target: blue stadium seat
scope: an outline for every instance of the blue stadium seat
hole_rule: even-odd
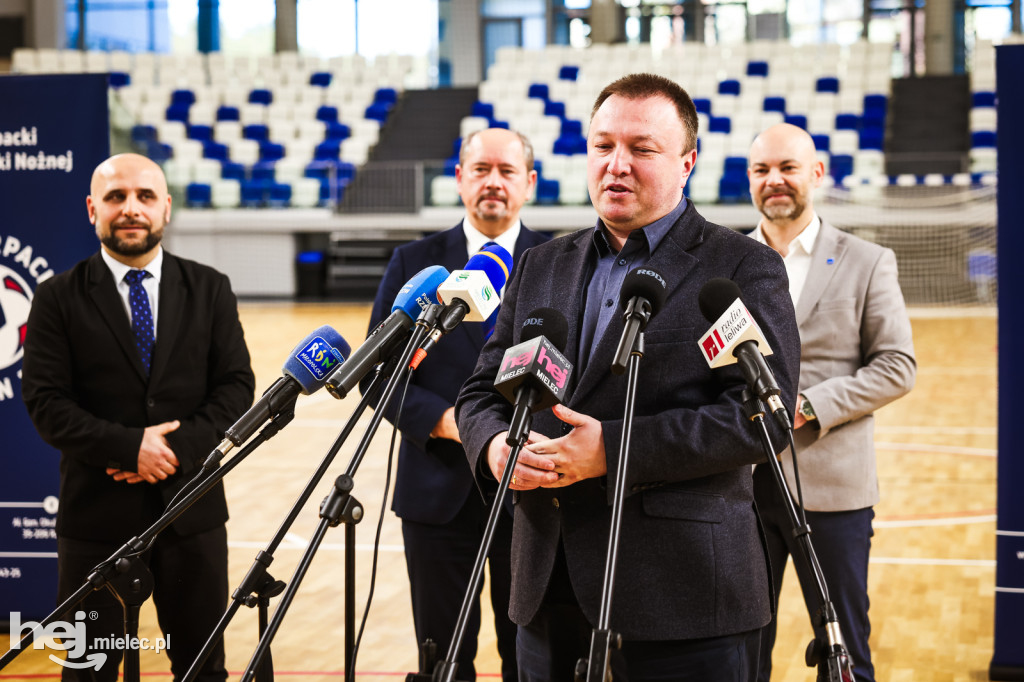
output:
[[[267,193],[269,188],[264,181],[260,181],[246,180],[241,183],[241,206],[251,208],[263,206],[265,202]]]
[[[706,98],[694,98],[693,101],[695,108],[698,113],[702,113],[710,116],[711,112],[711,100]]]
[[[860,127],[860,118],[858,115],[849,113],[836,114],[836,119],[835,126],[836,130],[852,130],[857,131]]]
[[[131,79],[130,74],[118,71],[113,71],[109,73],[108,82],[109,87],[116,89],[123,87],[131,83]]]
[[[708,132],[715,133],[731,133],[731,119],[727,116],[711,116],[708,125]]]
[[[166,110],[165,115],[165,119],[169,121],[180,121],[187,124],[189,119],[189,115],[190,105],[186,104],[171,104]]]
[[[188,106],[190,106],[195,103],[196,99],[194,92],[188,89],[176,89],[171,94],[170,102],[172,105],[177,104],[182,104]]]
[[[835,180],[837,184],[841,183],[842,179],[853,173],[854,160],[853,156],[848,154],[832,154],[830,157],[830,173]]]
[[[261,142],[259,155],[260,161],[275,161],[284,157],[285,149],[282,144],[271,142]]]
[[[493,104],[479,101],[475,101],[473,105],[471,115],[475,117],[481,117],[490,120],[494,119],[494,109]]]
[[[291,199],[292,189],[290,184],[280,183],[270,183],[268,195],[268,204],[272,207],[284,207],[288,205]]]
[[[786,115],[784,119],[785,123],[789,123],[790,124],[801,128],[805,130],[807,129],[807,117],[804,115],[793,114],[795,115]]]
[[[555,141],[553,148],[553,153],[563,155],[586,154],[586,138],[581,135],[568,135],[564,134]]]
[[[131,130],[130,135],[132,142],[136,144],[143,145],[148,142],[155,142],[158,134],[156,129],[153,125],[145,124],[139,124],[133,126]]]
[[[830,152],[830,137],[826,134],[816,134],[811,136],[814,143],[816,151],[821,151]]]
[[[766,77],[769,72],[769,64],[765,61],[749,61],[747,66],[746,75],[756,77]]]
[[[582,125],[581,121],[574,119],[563,119],[561,126],[560,133],[563,136],[582,136]]]
[[[817,79],[815,88],[816,92],[827,93],[839,93],[839,79],[835,77],[822,77]]]
[[[980,91],[972,93],[972,107],[996,107],[996,93],[989,91]]]
[[[727,79],[720,82],[718,88],[718,94],[723,95],[740,95],[741,85],[739,81],[734,79]]]
[[[573,81],[577,81],[580,70],[578,66],[566,65],[560,68],[559,75],[559,80]]]
[[[248,103],[269,105],[273,100],[273,94],[271,90],[259,88],[251,90],[248,99]],[[244,186],[243,188],[243,195],[244,193]]]
[[[447,176],[454,177],[456,174],[456,167],[459,162],[457,156],[451,157],[445,160],[443,174]]]
[[[252,166],[250,172],[250,179],[265,182],[273,182],[275,179],[275,171],[276,163],[272,161],[260,161]]]
[[[217,121],[240,121],[240,112],[238,108],[233,106],[223,105],[217,108],[216,117]]]
[[[224,144],[216,142],[212,140],[203,141],[203,157],[218,160],[223,162],[228,160],[229,154],[229,148]]]
[[[150,141],[145,144],[145,155],[155,162],[161,163],[173,157],[173,148],[167,144],[155,141]]]
[[[864,95],[864,117],[880,115],[884,119],[887,108],[887,103],[888,99],[885,95],[877,94]]]
[[[212,190],[210,185],[205,183],[189,183],[186,188],[186,202],[188,206],[195,208],[209,208],[211,205]]]
[[[311,86],[325,87],[325,88],[329,86],[332,80],[332,74],[329,72],[315,72],[310,75],[310,80],[309,82]]]
[[[994,131],[975,131],[971,133],[971,147],[976,148],[983,147],[988,148],[992,148],[996,147],[997,139],[997,133]]]
[[[340,152],[340,140],[334,139],[330,139],[320,143],[315,147],[313,159],[317,161],[326,160],[338,160]]]
[[[325,127],[325,140],[333,140],[339,142],[351,136],[351,130],[349,126],[343,123],[335,122],[328,122]]]
[[[784,114],[786,110],[785,97],[775,96],[764,97],[763,106],[763,111],[768,112],[779,112]]]
[[[736,175],[738,174],[746,177],[747,163],[746,157],[731,156],[725,158],[723,165],[723,175],[727,174]]]
[[[496,119],[492,119],[490,127],[493,128],[509,129],[510,127],[508,122],[506,121]]]
[[[549,90],[547,84],[541,83],[533,83],[529,86],[528,93],[528,97],[542,99],[546,101],[549,99]]]
[[[534,169],[536,172],[539,180],[543,176],[543,161],[540,159],[534,159]]]
[[[549,116],[557,116],[564,119],[565,117],[565,104],[559,101],[547,100],[545,104],[544,115]]]
[[[221,175],[225,179],[233,179],[241,182],[247,179],[245,166],[239,163],[228,161],[223,161]]]
[[[367,119],[379,121],[380,123],[384,123],[387,119],[390,113],[392,106],[385,103],[373,103],[365,109],[364,116]]]
[[[744,169],[743,173],[724,173],[719,183],[719,200],[723,203],[741,203],[745,204],[750,203],[751,199],[749,191],[749,183]]]
[[[317,110],[315,118],[326,123],[337,123],[339,114],[337,107],[330,105],[322,105]]]
[[[387,105],[389,109],[394,107],[398,99],[398,94],[396,89],[389,87],[384,87],[376,89],[374,96],[373,104],[380,104]]]
[[[251,139],[260,142],[265,142],[269,140],[269,129],[266,124],[258,123],[256,124],[249,124],[244,126],[242,132],[243,139]]]
[[[863,150],[884,150],[884,130],[879,128],[871,127],[873,128],[865,128],[860,131],[859,138],[859,148]]]
[[[538,179],[536,186],[536,203],[548,205],[558,203],[560,186],[558,181],[553,179]]]
[[[213,137],[213,130],[212,126],[201,124],[188,125],[187,134],[188,138],[203,141],[212,141]]]

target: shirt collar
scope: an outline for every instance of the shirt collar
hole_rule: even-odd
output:
[[[521,229],[521,221],[517,219],[510,228],[496,238],[488,237],[475,228],[467,217],[462,220],[463,231],[466,239],[467,253],[471,256],[479,251],[485,245],[490,242],[495,242],[510,254],[514,254],[516,245]]]
[[[100,248],[101,256],[111,273],[116,284],[120,284],[124,279],[125,275],[131,270],[136,269],[117,260],[104,249]],[[156,283],[159,284],[162,270],[163,253],[162,246],[158,246],[157,253],[155,257],[145,266],[142,269],[149,273]]]
[[[639,229],[631,232],[623,249],[628,248],[630,239],[637,239],[646,238],[649,253],[653,253],[672,227],[679,219],[687,207],[687,200],[684,195],[675,208],[663,217]],[[593,236],[593,241],[600,255],[604,255],[611,250],[610,242],[605,234],[606,228],[603,222],[599,217]]]
[[[791,247],[787,250],[791,253],[794,245],[799,245],[805,253],[812,254],[816,239],[820,231],[821,223],[820,219],[815,212],[809,223],[788,246]],[[768,244],[763,231],[761,222],[750,235],[762,244]]]

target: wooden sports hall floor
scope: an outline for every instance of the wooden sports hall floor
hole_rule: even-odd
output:
[[[908,396],[878,413],[877,439],[882,500],[876,511],[876,529],[869,575],[873,630],[871,638],[878,680],[892,681],[985,680],[992,652],[996,481],[996,320],[993,312],[936,316],[919,310],[912,319],[919,367],[916,389]],[[355,406],[354,397],[340,403],[323,391],[298,401],[295,421],[241,464],[226,480],[229,501],[230,585],[236,587],[259,550],[269,542],[289,508]],[[343,669],[343,527],[330,529],[272,648],[277,679],[339,680]],[[356,665],[357,679],[364,682],[403,679],[417,662],[399,522],[389,510],[385,513],[374,599]],[[241,304],[241,314],[261,392],[277,378],[286,352],[321,323],[334,325],[355,348],[365,336],[368,305]],[[361,618],[370,581],[371,547],[381,505],[390,427],[385,422],[357,473],[354,494],[364,505],[368,517],[357,527],[357,613]],[[779,640],[774,654],[775,680],[786,682],[814,680],[814,673],[803,665],[803,652],[811,632],[791,566],[781,598]],[[359,438],[351,437],[277,554],[271,569],[276,578],[288,580],[318,520],[317,507],[336,475],[344,470]],[[227,632],[228,667],[237,681],[256,645],[256,612],[241,608]],[[0,674],[3,679],[56,678],[61,670],[46,658],[47,651],[29,651]],[[482,679],[496,679],[499,670],[489,614],[485,613],[477,666]],[[142,651],[142,671],[160,677],[170,673],[164,656]],[[142,637],[159,637],[152,606],[143,610]]]

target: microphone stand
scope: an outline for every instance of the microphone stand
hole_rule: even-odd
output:
[[[287,613],[320,545],[329,527],[335,527],[341,523],[346,523],[346,577],[354,574],[354,553],[350,564],[348,550],[355,547],[355,525],[363,519],[363,507],[351,494],[354,484],[354,476],[397,388],[410,370],[410,360],[434,324],[441,306],[433,303],[421,313],[404,350],[397,363],[397,369],[384,388],[381,400],[344,474],[337,477],[330,492],[321,504],[319,522],[284,592],[271,620],[263,633],[240,682],[252,682],[254,677]],[[346,641],[345,682],[353,682],[354,676],[349,638],[354,637],[354,614],[351,625],[346,624]],[[346,609],[350,603],[354,605],[354,582],[346,582]]]
[[[801,523],[779,461],[775,456],[764,418],[764,405],[748,388],[744,388],[742,396],[744,411],[749,420],[758,426],[757,430],[774,479],[782,495],[793,530],[792,534],[801,550],[794,554],[794,561],[799,559],[813,576],[817,597],[820,604],[816,617],[812,617],[812,623],[825,631],[825,641],[815,638],[808,646],[805,659],[809,667],[818,666],[817,682],[854,682],[852,664],[842,636],[835,608],[829,598],[826,581],[812,544],[810,526],[805,522]]]
[[[618,474],[615,481],[611,522],[602,591],[601,605],[597,627],[593,630],[588,656],[577,661],[575,676],[576,682],[610,682],[612,678],[610,663],[610,649],[621,649],[621,635],[610,630],[610,616],[614,587],[618,547],[621,533],[622,511],[628,466],[631,435],[640,362],[645,352],[644,331],[638,331],[629,354],[623,432],[617,467]]]
[[[467,588],[459,613],[454,633],[445,659],[437,664],[432,674],[409,674],[406,678],[406,682],[434,681],[445,682],[455,682],[458,665],[457,660],[467,628],[471,610],[482,581],[486,560],[493,542],[497,527],[514,470],[520,453],[528,438],[533,415],[527,409],[518,407],[526,403],[525,392],[530,390],[529,384],[523,383],[516,391],[515,428],[511,427],[505,441],[511,448],[497,491],[496,496],[491,505],[482,540],[476,556]]]
[[[219,482],[250,453],[279,432],[294,416],[294,396],[286,404],[279,406],[269,423],[244,447],[222,467],[214,469],[228,449],[223,443],[208,456],[197,476],[179,492],[175,502],[148,528],[141,535],[131,538],[107,559],[96,566],[81,586],[14,646],[0,659],[0,669],[4,668],[33,642],[37,632],[43,630],[51,623],[63,617],[84,600],[90,592],[106,587],[122,604],[125,610],[126,636],[137,636],[139,608],[152,593],[153,579],[148,567],[139,560],[141,556],[155,540],[158,535]],[[128,647],[124,659],[124,681],[139,682],[139,651]],[[200,478],[204,472],[212,472],[204,479]],[[102,666],[104,658],[95,665]],[[185,492],[195,482],[195,487]]]
[[[289,511],[286,518],[269,544],[257,554],[247,574],[232,594],[232,601],[181,682],[193,682],[199,674],[201,667],[223,635],[227,627],[241,606],[258,607],[258,633],[261,638],[267,629],[269,600],[285,590],[285,583],[274,578],[267,570],[274,559],[274,553],[283,541],[300,512],[334,460],[342,445],[354,429],[362,414],[376,396],[383,381],[393,370],[395,363],[393,358],[388,365],[380,367],[345,426]],[[354,595],[354,534],[351,542],[346,534],[345,553],[345,661],[350,659],[354,641],[351,635],[355,623],[354,604],[349,599],[349,594]],[[269,651],[256,673],[257,682],[272,682],[274,678],[271,655]]]

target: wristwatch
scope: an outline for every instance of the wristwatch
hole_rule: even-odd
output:
[[[800,405],[798,410],[803,417],[808,421],[815,421],[817,418],[816,414],[809,400],[802,394],[800,394]]]

